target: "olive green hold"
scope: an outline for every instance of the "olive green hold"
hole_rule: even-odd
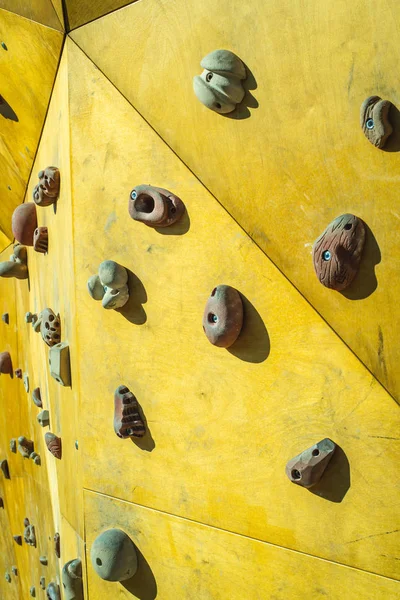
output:
[[[104,580],[113,582],[122,581],[129,579],[136,573],[138,564],[136,550],[135,546],[129,536],[121,530],[117,529],[111,529],[104,532],[97,537],[93,543],[91,550],[91,559],[93,567],[98,575]]]

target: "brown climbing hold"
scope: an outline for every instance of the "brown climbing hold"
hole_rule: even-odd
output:
[[[8,374],[12,375],[13,370],[12,369],[12,364],[11,357],[9,353],[10,352],[1,352],[0,355],[0,373],[3,374]]]
[[[48,431],[45,435],[45,441],[48,449],[56,458],[61,459],[62,455],[62,445],[61,438],[58,437],[54,434]]]
[[[9,313],[3,313],[2,316],[2,320],[5,324],[9,324]]]
[[[29,458],[31,454],[34,450],[34,443],[33,441],[28,439],[24,436],[20,436],[18,439],[18,450],[23,457],[25,458]]]
[[[20,535],[14,535],[13,538],[15,542],[19,545],[22,545],[22,536]]]
[[[22,369],[18,368],[19,369],[16,369],[14,373],[16,378],[22,379],[23,378],[23,374]]]
[[[167,227],[178,221],[182,216],[185,210],[185,206],[182,200],[167,190],[162,188],[155,187],[147,185],[138,185],[131,191],[128,208],[130,216],[134,219],[152,227]]]
[[[46,307],[39,315],[38,320],[35,324],[35,330],[38,330],[39,326],[42,337],[46,344],[51,347],[59,343],[61,339],[61,328],[60,315],[54,313],[52,309]]]
[[[328,438],[325,438],[289,461],[286,466],[286,473],[288,477],[292,482],[304,487],[309,488],[318,483],[322,476],[336,449],[336,444]]]
[[[50,166],[38,173],[39,182],[35,187],[33,191],[33,199],[36,205],[43,207],[46,207],[56,202],[59,195],[60,185],[60,173],[57,167]]]
[[[32,398],[35,405],[42,408],[42,403],[40,389],[39,387],[37,388],[35,388],[32,393]]]
[[[54,550],[57,557],[60,558],[60,535],[57,531],[54,536]]]
[[[393,128],[389,120],[389,113],[391,105],[391,101],[383,100],[378,96],[371,96],[365,100],[361,106],[360,113],[360,123],[364,133],[370,143],[379,148],[383,148],[384,147],[389,136],[391,135]]]
[[[9,469],[8,465],[8,461],[6,459],[2,459],[4,460],[0,461],[0,469],[2,470],[3,474],[6,479],[10,479]]]
[[[0,262],[0,276],[7,278],[14,277],[18,279],[28,279],[27,255],[27,251],[26,247],[20,244],[15,244],[13,248],[13,253],[10,257],[9,261]]]
[[[20,205],[14,210],[12,217],[12,229],[15,239],[22,244],[29,246],[33,246],[33,235],[37,225],[37,220],[36,207],[35,203],[28,202]]]
[[[239,335],[242,328],[243,320],[243,304],[239,292],[234,288],[227,285],[218,285],[211,293],[206,305],[203,317],[203,328],[206,335],[210,342],[214,345],[225,348],[229,347],[235,342]]]
[[[365,242],[365,225],[361,219],[351,214],[345,214],[334,219],[314,243],[313,252],[314,269],[320,282],[327,287],[339,291],[349,286],[357,274]]]
[[[35,229],[33,239],[33,244],[34,250],[40,253],[47,253],[48,249],[48,227],[39,227]]]
[[[144,423],[140,415],[138,402],[132,392],[125,386],[121,385],[116,390],[114,396],[114,430],[117,436],[123,439],[134,437],[140,438],[144,436],[146,431]]]

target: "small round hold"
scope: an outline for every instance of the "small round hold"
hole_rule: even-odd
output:
[[[32,597],[36,597],[36,590],[34,586],[31,586],[30,591],[30,596]]]
[[[47,566],[48,562],[47,556],[43,556],[45,555],[41,556],[40,556],[39,560],[42,565]]]
[[[136,549],[132,541],[126,533],[118,529],[111,529],[102,533],[94,540],[91,550],[91,561],[94,569],[101,578],[107,581],[123,581],[129,579],[136,573],[138,564],[137,558]]]
[[[203,328],[207,337],[212,344],[221,347],[228,348],[235,342],[239,335],[243,324],[243,304],[239,292],[233,287],[226,285],[218,285],[212,292],[207,302],[203,317]]]
[[[370,130],[374,128],[374,123],[373,119],[368,119],[366,122],[366,128]]]
[[[14,373],[16,378],[18,378],[22,379],[23,376],[22,369],[18,368],[20,369],[16,369]]]
[[[75,445],[75,449],[78,450],[79,448],[79,444],[78,440],[75,440],[75,444],[73,445]]]
[[[16,576],[18,575],[18,571],[16,566],[13,566],[12,565],[11,570],[15,577]]]
[[[11,577],[9,573],[7,571],[5,574],[5,578],[8,583],[11,583]]]
[[[46,587],[45,578],[43,575],[40,579],[40,586],[42,590],[43,588],[43,591]]]
[[[9,324],[9,314],[7,313],[3,313],[2,316],[2,320],[5,324]]]

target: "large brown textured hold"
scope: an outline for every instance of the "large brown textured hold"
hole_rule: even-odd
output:
[[[12,368],[12,364],[11,357],[9,353],[10,352],[1,352],[0,355],[0,373],[3,374],[8,374],[12,375],[13,370]]]
[[[385,145],[388,138],[391,134],[393,130],[392,126],[389,120],[389,113],[391,105],[391,101],[383,100],[378,96],[371,96],[365,100],[361,106],[360,113],[360,123],[366,137],[373,145],[379,148],[383,148]]]
[[[139,413],[139,406],[135,397],[126,386],[121,385],[116,390],[114,396],[114,429],[117,436],[123,439],[134,437],[140,438],[144,436],[146,431],[145,425]]]
[[[156,227],[167,227],[178,221],[182,216],[185,210],[185,206],[181,199],[165,189],[146,185],[138,185],[131,191],[128,210],[130,215],[133,219],[144,223],[149,226]]]
[[[40,253],[47,253],[48,249],[48,227],[39,227],[35,229],[33,240],[33,244],[34,250]]]
[[[62,455],[62,445],[61,438],[57,437],[54,433],[49,432],[45,434],[45,441],[48,449],[56,458],[61,459]]]
[[[236,289],[226,285],[218,285],[211,293],[206,305],[203,317],[203,329],[207,337],[212,344],[220,347],[227,348],[233,344],[239,336],[243,323],[243,304],[239,293]]]
[[[316,484],[321,478],[336,449],[336,444],[327,437],[289,461],[286,466],[286,474],[292,482],[304,487],[309,488]]]
[[[60,314],[56,315],[50,308],[46,308],[40,313],[38,321],[40,321],[40,329],[42,337],[46,344],[51,347],[59,343],[61,338],[61,331]]]
[[[33,200],[38,206],[45,207],[55,203],[58,197],[60,186],[60,173],[58,168],[50,166],[39,172],[38,176],[39,178],[39,182],[35,187],[33,191]]]
[[[351,214],[344,214],[333,220],[315,242],[313,248],[313,259],[315,271],[320,282],[326,287],[340,291],[349,286],[357,274],[365,241],[365,226],[362,220]]]
[[[33,203],[25,203],[18,206],[14,211],[12,217],[12,230],[16,240],[22,244],[29,246],[33,246],[33,235],[37,225],[36,205]]]

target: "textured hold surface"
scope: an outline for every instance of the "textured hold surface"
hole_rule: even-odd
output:
[[[391,101],[383,100],[378,96],[371,96],[365,100],[361,106],[360,113],[360,123],[364,133],[368,140],[375,146],[382,149],[385,145],[388,138],[391,134],[393,130],[392,126],[389,120],[389,113],[391,105]]]
[[[70,386],[71,384],[70,362],[69,347],[65,342],[54,345],[50,350],[49,357],[50,375],[59,383],[64,386]]]
[[[167,190],[162,188],[145,185],[140,185],[131,190],[128,209],[130,215],[133,219],[153,227],[167,227],[178,221],[183,215],[185,211],[185,206],[182,200]]]
[[[49,425],[49,411],[47,410],[42,410],[37,416],[37,420],[41,427],[45,427]]]
[[[117,436],[124,439],[134,437],[143,437],[146,431],[144,423],[139,412],[139,406],[135,396],[129,390],[126,386],[121,385],[116,390],[114,396],[114,430]]]
[[[0,262],[0,276],[6,278],[10,277],[14,277],[18,279],[28,279],[27,255],[27,251],[26,247],[20,244],[15,244],[13,248],[13,253],[10,257],[9,261]]]
[[[94,541],[91,548],[91,560],[93,567],[98,575],[103,579],[107,581],[123,581],[131,578],[137,572],[137,556],[135,547],[132,541],[126,533],[118,529],[110,529],[100,534]]]
[[[37,407],[43,407],[42,402],[40,388],[38,387],[34,389],[32,393],[32,399],[34,403]]]
[[[60,535],[57,531],[54,535],[53,542],[54,540],[54,548],[55,554],[57,558],[60,558]]]
[[[48,449],[56,458],[61,459],[62,455],[62,445],[61,438],[58,437],[54,434],[48,431],[45,435],[45,441]]]
[[[0,463],[0,467],[2,471],[4,476],[6,479],[10,479],[9,469],[8,467],[8,463],[6,459],[3,459]]]
[[[48,252],[48,227],[39,227],[35,229],[33,240],[33,244],[34,250],[40,253],[44,254]]]
[[[60,316],[58,313],[56,316],[52,309],[46,307],[39,315],[38,321],[36,322],[35,327],[36,329],[40,325],[40,331],[43,339],[47,345],[51,347],[59,343],[61,338],[61,327]]]
[[[5,351],[0,353],[0,373],[3,374],[12,374],[12,364],[11,357],[9,353],[10,352]]]
[[[32,525],[28,523],[25,528],[24,533],[24,540],[27,544],[31,546],[36,547],[36,542],[35,527]]]
[[[34,232],[37,226],[37,222],[36,205],[33,203],[25,203],[18,206],[14,211],[12,217],[12,230],[16,240],[22,244],[29,246],[33,246],[33,238]]]
[[[34,449],[34,443],[33,441],[28,439],[24,436],[20,436],[18,439],[18,450],[23,457],[25,458],[29,458]]]
[[[314,269],[320,282],[326,287],[340,291],[349,286],[357,274],[364,246],[365,236],[365,226],[362,220],[351,214],[345,214],[334,219],[314,243],[313,252]]]
[[[128,279],[128,274],[126,269],[114,261],[110,260],[106,260],[100,264],[98,274],[90,277],[87,283],[88,291],[91,297],[96,300],[102,300],[102,306],[107,309],[115,309],[120,308],[125,305],[129,298]]]
[[[66,563],[62,570],[62,579],[64,594],[64,600],[83,600],[83,591],[82,568],[82,561],[78,558]]]
[[[286,466],[286,474],[292,482],[304,487],[309,488],[316,484],[321,478],[336,449],[336,444],[328,438],[325,438],[289,461]]]
[[[40,171],[38,175],[39,179],[39,183],[35,187],[33,191],[33,199],[36,205],[43,207],[49,206],[55,202],[59,196],[60,184],[60,174],[57,167],[48,167],[44,170]]]
[[[227,348],[233,344],[239,336],[243,322],[243,304],[239,292],[230,286],[226,285],[218,285],[212,292],[207,302],[203,317],[203,328],[207,337],[212,344],[221,347]]]
[[[193,82],[194,91],[198,99],[207,107],[219,113],[224,114],[231,112],[235,109],[237,104],[241,102],[244,96],[245,92],[242,82],[246,77],[246,70],[242,61],[233,52],[225,50],[215,50],[202,59],[201,64],[204,70],[202,74],[194,77]]]
[[[61,600],[60,589],[58,584],[54,582],[50,582],[47,587],[46,594],[46,596],[47,600]]]

